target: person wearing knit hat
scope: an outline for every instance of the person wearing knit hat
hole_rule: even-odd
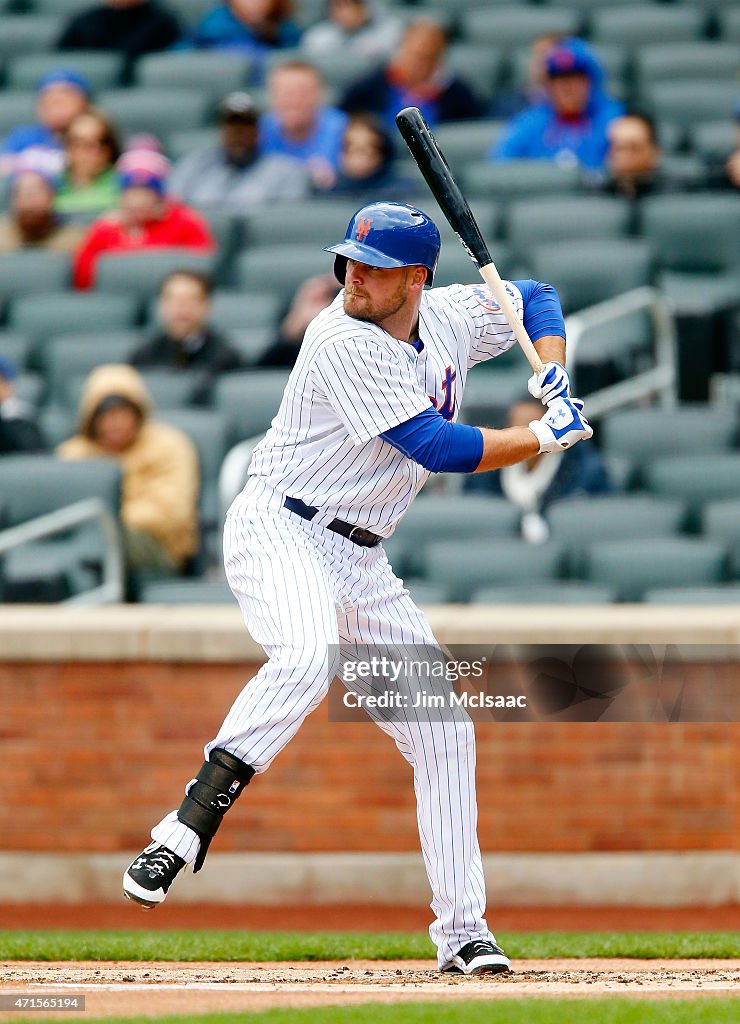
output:
[[[11,131],[0,146],[0,175],[12,174],[18,155],[30,150],[48,151],[53,154],[57,169],[61,171],[64,161],[63,134],[76,116],[88,109],[92,95],[90,83],[83,75],[73,69],[61,67],[48,71],[37,83],[37,124],[20,126]]]
[[[55,198],[60,179],[50,153],[42,150],[29,150],[18,157],[11,180],[10,199],[10,209],[8,215],[0,220],[0,252],[12,252],[24,248],[38,248],[71,254],[76,251],[84,235],[84,228],[74,224],[65,224],[59,217],[54,208]]]
[[[215,251],[215,243],[207,223],[200,215],[181,202],[167,195],[170,162],[160,153],[149,149],[125,151],[116,165],[121,190],[120,207],[92,224],[77,254],[74,270],[74,284],[77,289],[90,289],[94,284],[97,261],[104,253],[136,252],[152,248],[179,247],[188,252],[211,253]]]

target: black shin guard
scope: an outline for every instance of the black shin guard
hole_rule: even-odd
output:
[[[200,839],[200,849],[193,866],[193,873],[199,872],[205,859],[211,840],[216,833],[227,810],[236,800],[255,773],[254,769],[223,749],[217,748],[210,752],[209,761],[204,762],[177,813],[178,819],[197,833]]]

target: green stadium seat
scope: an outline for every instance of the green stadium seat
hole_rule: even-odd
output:
[[[497,85],[501,79],[505,62],[502,51],[494,49],[488,44],[480,45],[473,43],[458,42],[450,45],[445,56],[445,66],[452,73],[462,78],[479,98],[487,104],[493,99]],[[475,135],[482,126],[476,121],[471,133]],[[438,129],[435,127],[435,135],[438,139]],[[451,164],[452,163],[445,149],[445,154]]]
[[[61,326],[65,334],[89,331],[103,337],[111,330],[125,329],[134,325],[138,312],[138,303],[135,298],[121,294],[61,292],[42,295],[22,296],[10,303],[8,322],[11,327],[25,334],[37,342],[43,342],[58,334]]]
[[[644,239],[617,239],[607,240],[587,239],[577,243],[573,242],[566,248],[555,242],[531,248],[529,266],[535,279],[550,282],[559,292],[566,312],[572,312],[616,296],[651,282],[653,255],[649,245]]]
[[[662,81],[688,81],[692,79],[707,80],[713,79],[732,80],[740,68],[740,57],[737,47],[729,43],[703,40],[683,43],[673,43],[663,42],[642,46],[635,53],[635,67],[637,80],[642,90]]]
[[[284,244],[258,247],[241,253],[235,260],[236,282],[238,286],[253,290],[260,290],[277,295],[285,303],[289,302],[302,282],[313,276],[330,272],[332,265],[332,255],[322,251],[320,244]],[[340,237],[344,236],[345,226]]]
[[[730,450],[734,445],[738,430],[737,417],[732,409],[710,407],[702,405],[687,405],[671,409],[658,408],[625,410],[610,414],[601,422],[599,434],[604,450],[612,454],[625,456],[639,463],[674,455],[715,454]]]
[[[735,44],[740,44],[740,7],[728,5],[727,9],[722,11],[718,17],[719,37],[725,41]]]
[[[162,414],[166,410],[181,410],[192,403],[196,392],[201,382],[201,375],[195,370],[183,370],[150,368],[138,368],[158,415]]]
[[[45,387],[44,379],[40,374],[33,372],[26,371],[18,374],[15,384],[16,393],[18,398],[24,403],[35,409],[41,405]]]
[[[16,252],[0,253],[0,301],[22,295],[60,291],[70,284],[71,260],[69,255],[57,252],[41,250],[21,250]]]
[[[737,128],[731,119],[725,118],[720,120],[697,124],[689,132],[690,149],[704,159],[711,160],[724,161],[733,151],[735,147]]]
[[[36,122],[36,97],[34,92],[29,90],[21,91],[6,90],[0,93],[0,139],[4,138],[10,131],[19,126]]]
[[[143,339],[137,330],[104,330],[99,332],[57,335],[48,339],[46,344],[37,350],[36,359],[46,379],[49,404],[66,406],[70,399],[70,381],[74,381],[77,388],[90,372],[97,366],[108,363],[126,363]],[[71,408],[76,409],[76,401]]]
[[[201,485],[199,502],[201,524],[206,530],[220,525],[220,507],[218,487],[218,481],[221,464],[226,453],[227,427],[225,416],[217,410],[203,409],[163,409],[156,409],[155,417],[158,421],[166,423],[183,431],[192,441],[198,452]]]
[[[180,579],[176,580],[151,582],[143,584],[138,598],[142,603],[150,604],[179,605],[183,604],[206,605],[233,605],[235,600],[232,593],[225,580]]]
[[[570,572],[576,576],[582,575],[584,554],[588,546],[598,541],[640,539],[674,536],[680,532],[685,516],[685,507],[680,500],[641,494],[625,495],[603,495],[565,499],[553,503],[547,511],[546,516],[552,538],[566,547]]]
[[[706,13],[694,5],[646,3],[614,6],[594,11],[590,18],[590,37],[594,43],[614,43],[637,48],[654,43],[686,42],[700,40],[703,36],[707,21]]]
[[[411,597],[415,604],[422,607],[431,605],[444,604],[448,602],[448,588],[442,584],[436,584],[421,580],[412,579],[408,580],[404,580],[404,584],[409,591]]]
[[[481,279],[477,268],[461,245],[457,238],[448,237],[441,245],[439,261],[434,280],[435,287],[443,287],[458,283],[480,283]],[[512,262],[508,247],[504,242],[489,242],[488,246],[491,256],[503,278],[507,278],[512,267]]]
[[[702,531],[705,536],[727,546],[731,553],[731,561],[735,578],[740,579],[740,495],[736,498],[710,502],[702,508]]]
[[[715,120],[732,117],[737,101],[737,84],[731,80],[690,80],[677,79],[655,83],[642,95],[643,103],[657,121],[672,121],[685,132],[693,128],[698,122]]]
[[[116,87],[121,79],[124,60],[121,54],[109,51],[96,51],[77,50],[61,52],[23,54],[9,59],[6,73],[7,85],[13,89],[35,89],[38,81],[46,72],[61,67],[72,69],[82,74],[87,78],[95,92]]]
[[[485,587],[478,590],[472,595],[471,601],[478,604],[533,605],[582,605],[586,606],[612,604],[616,599],[616,590],[607,586],[576,581],[561,580],[554,582],[528,583],[496,587]]]
[[[740,291],[740,272],[736,269],[732,271],[707,273],[670,271],[662,271],[658,277],[658,287],[669,302],[676,314],[691,316],[705,316],[730,311],[737,307],[737,298]]]
[[[569,239],[594,239],[617,238],[625,236],[629,232],[631,214],[628,202],[620,198],[603,196],[564,196],[555,203],[548,199],[535,198],[515,201],[507,209],[505,237],[518,258],[526,258],[532,246],[550,241],[554,242]]]
[[[229,446],[266,431],[279,408],[289,373],[283,370],[251,370],[228,373],[221,376],[216,384],[213,406],[226,417]]]
[[[15,331],[0,330],[0,354],[11,361],[19,372],[25,369],[29,363],[33,345],[32,339]]]
[[[275,328],[280,310],[280,302],[273,294],[257,291],[230,291],[218,289],[214,292],[211,319],[212,324],[221,330],[228,331],[236,329],[267,328]]]
[[[76,434],[76,412],[61,405],[44,406],[38,413],[38,422],[44,439],[50,450],[54,451],[62,442]]]
[[[435,127],[434,134],[450,166],[455,174],[461,174],[472,163],[485,161],[488,151],[502,129],[504,122],[496,120],[478,120],[472,122],[468,120],[444,122]]]
[[[551,580],[558,576],[563,562],[563,549],[554,542],[544,546],[534,546],[518,539],[484,540],[466,537],[450,541],[437,541],[426,546],[424,578],[431,582],[447,584],[451,587],[450,597],[454,601],[468,601],[473,593],[484,586],[517,583],[524,579],[534,583]]]
[[[270,327],[253,327],[231,330],[228,335],[229,341],[245,360],[250,363],[256,363],[275,338],[277,329]]]
[[[325,83],[330,90],[336,90],[341,93],[356,80],[374,69],[378,62],[376,58],[362,55],[351,49],[337,51],[333,53],[323,53],[316,61],[320,68]],[[306,54],[299,50],[300,56],[305,58]],[[307,60],[312,60],[310,53]]]
[[[470,202],[471,209],[485,239],[490,242],[500,234],[501,205],[495,201],[478,198]],[[434,221],[440,232],[442,247],[460,247],[460,241],[433,197],[430,194],[424,202],[418,203],[421,207]],[[497,243],[493,242],[494,248]]]
[[[125,136],[146,131],[162,139],[175,130],[195,129],[205,126],[209,105],[209,95],[203,88],[168,88],[132,87],[124,89],[107,90],[98,97],[98,104],[112,119]]]
[[[355,200],[336,200],[319,198],[298,203],[283,203],[252,212],[245,219],[245,241],[250,250],[259,247],[274,247],[277,239],[289,240],[299,246],[312,245],[318,250],[343,238],[349,222],[359,205]]]
[[[486,199],[508,200],[520,197],[527,198],[538,195],[556,196],[577,193],[581,187],[580,171],[575,167],[560,167],[554,163],[542,160],[513,160],[500,162],[483,161],[471,163],[460,177],[465,192],[471,197]]]
[[[657,588],[714,584],[723,581],[726,573],[726,551],[721,545],[707,540],[690,538],[645,538],[633,537],[628,540],[615,540],[601,541],[591,546],[586,555],[585,580],[616,588],[620,601],[641,601],[646,591]]]
[[[670,195],[646,197],[641,207],[641,232],[654,246],[659,262],[664,269],[693,272],[714,273],[740,264],[740,197],[729,193],[694,195]]]
[[[506,52],[514,47],[530,43],[539,36],[552,34],[567,35],[578,35],[581,23],[581,16],[577,11],[563,7],[496,6],[491,9],[482,8],[464,12],[461,18],[461,32],[463,40],[478,44],[486,44],[500,48]]]
[[[643,595],[643,601],[648,604],[665,605],[740,605],[740,584],[727,583],[711,586],[674,587],[650,589]]]
[[[482,365],[481,369],[470,375],[467,382],[461,409],[460,421],[468,424],[496,428],[505,427],[508,410],[512,403],[529,398],[526,386],[527,375],[531,373],[520,352],[513,352],[508,365],[497,365],[504,357],[496,357],[492,366]]]
[[[695,512],[707,503],[722,499],[740,499],[740,453],[720,452],[708,458],[706,454],[671,456],[657,459],[643,470],[645,485],[651,493],[675,497],[688,503]]]
[[[206,254],[189,249],[177,247],[163,248],[136,252],[104,254],[98,260],[95,279],[95,288],[97,292],[121,293],[145,300],[158,293],[162,280],[173,270],[186,268],[210,274],[216,261],[216,254]]]
[[[59,18],[43,14],[2,14],[2,31],[0,31],[0,59],[4,59],[12,56],[51,50],[60,33],[62,23]],[[58,62],[63,64],[63,59]]]
[[[251,61],[245,54],[220,50],[204,51],[193,51],[188,50],[149,54],[140,58],[136,67],[136,85],[147,88],[200,88],[207,92],[213,103],[217,103],[229,92],[245,88],[251,72]]]
[[[206,128],[189,129],[182,131],[178,130],[168,132],[164,141],[166,151],[170,159],[175,162],[195,151],[204,148],[213,146],[218,143],[218,132],[212,127]]]

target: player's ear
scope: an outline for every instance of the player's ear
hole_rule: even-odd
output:
[[[422,290],[428,276],[428,269],[420,265],[417,265],[412,268],[412,273],[409,285],[420,291]]]

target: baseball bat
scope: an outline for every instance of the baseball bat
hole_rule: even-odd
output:
[[[446,218],[498,303],[534,373],[540,374],[543,364],[512,304],[470,207],[460,188],[454,179],[446,160],[426,121],[418,107],[403,108],[396,116],[396,124],[425,180]]]

